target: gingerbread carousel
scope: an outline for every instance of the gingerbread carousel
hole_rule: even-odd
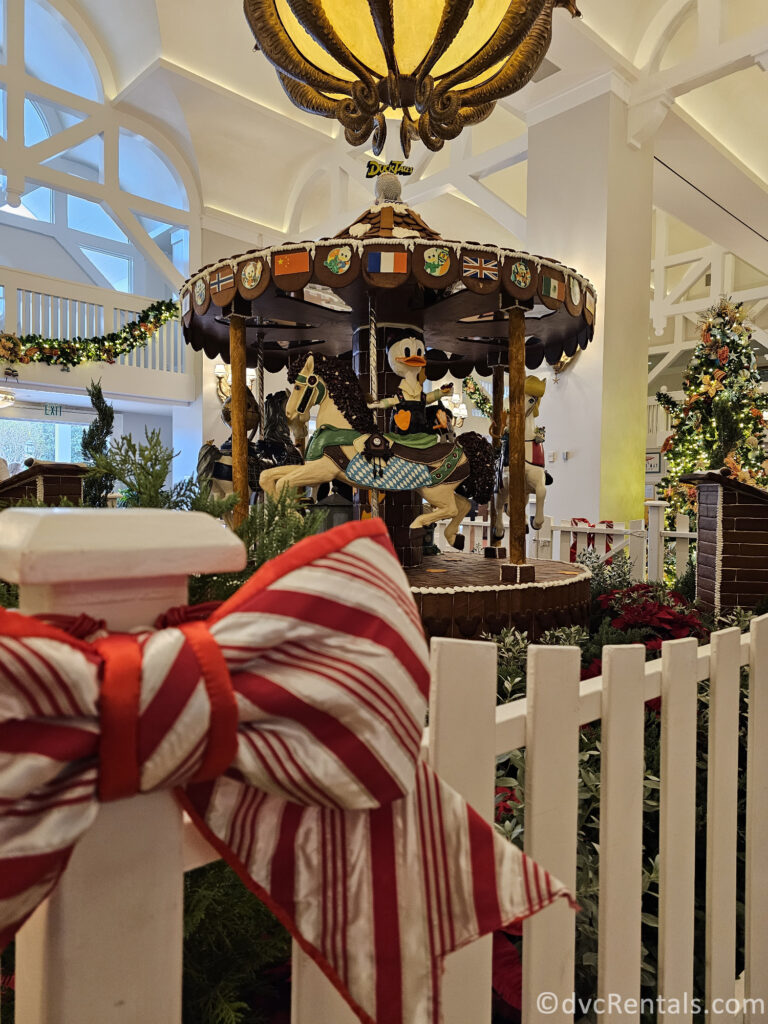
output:
[[[242,497],[238,517],[247,515],[247,441],[244,415],[235,399],[245,392],[246,367],[274,372],[287,366],[292,387],[285,413],[299,421],[315,409],[317,426],[302,466],[281,467],[262,474],[261,485],[267,493],[337,482],[354,487],[356,516],[381,516],[386,523],[429,634],[475,637],[513,624],[535,636],[548,627],[584,622],[589,598],[588,573],[578,565],[525,559],[527,371],[558,362],[586,347],[593,336],[596,298],[592,284],[575,270],[554,260],[492,245],[446,240],[403,202],[396,175],[378,177],[375,202],[354,222],[332,237],[253,250],[202,268],[183,285],[180,298],[185,342],[232,367],[233,484]],[[494,559],[460,551],[424,558],[423,529],[443,520],[446,540],[459,549],[464,537],[457,531],[472,502],[491,503],[499,526],[501,502],[492,500],[504,427],[509,433],[508,483],[509,549],[487,548]],[[441,413],[441,397],[452,390],[445,377],[463,378],[472,372],[493,378],[492,440],[470,431],[453,436]],[[502,412],[508,372],[509,412]]]

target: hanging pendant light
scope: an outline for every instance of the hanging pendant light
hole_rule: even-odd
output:
[[[404,155],[408,157],[412,140],[419,137],[429,150],[439,150],[447,139],[456,138],[465,126],[487,119],[497,101],[521,89],[537,71],[551,43],[553,9],[562,7],[579,16],[574,0],[244,0],[245,13],[259,48],[274,66],[289,98],[298,108],[340,121],[350,145],[364,145],[373,134],[373,153],[381,154],[386,137],[386,115],[401,115],[400,139]]]

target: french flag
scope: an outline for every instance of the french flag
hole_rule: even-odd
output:
[[[404,274],[408,272],[407,253],[403,252],[390,251],[375,251],[367,253],[367,270],[372,273],[387,273]]]

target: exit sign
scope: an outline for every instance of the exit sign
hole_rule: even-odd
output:
[[[54,404],[45,404],[44,410],[45,416],[50,417],[62,417],[62,405]]]

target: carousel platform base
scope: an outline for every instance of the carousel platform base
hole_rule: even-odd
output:
[[[547,560],[533,560],[529,563],[535,569],[533,582],[519,583],[502,582],[500,578],[500,562],[479,555],[450,552],[424,558],[422,565],[405,569],[427,635],[480,640],[484,634],[497,634],[507,626],[528,632],[529,639],[536,640],[549,629],[560,626],[586,626],[588,622],[590,598],[589,574],[581,565]]]

